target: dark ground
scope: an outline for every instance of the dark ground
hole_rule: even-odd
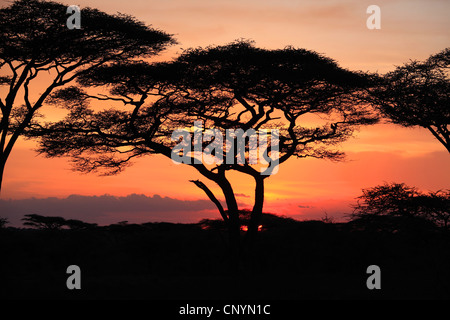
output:
[[[45,230],[6,228],[0,229],[0,298],[50,298],[119,299],[305,299],[450,299],[450,232],[436,227],[390,223],[363,225],[355,223],[326,223],[319,221],[302,222],[265,215],[263,223],[266,229],[258,233],[257,245],[251,262],[235,277],[230,271],[225,232],[220,230],[220,223],[210,221],[199,224],[150,223],[139,225],[115,225],[82,230]],[[378,265],[381,269],[381,290],[369,290],[366,286],[367,275],[366,270],[369,265]],[[68,290],[66,285],[68,265],[78,265],[81,269],[81,290]]]

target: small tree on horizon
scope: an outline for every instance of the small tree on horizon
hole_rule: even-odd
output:
[[[44,216],[36,214],[26,214],[22,220],[23,221],[24,221],[23,225],[25,226],[29,226],[33,228],[49,230],[59,230],[64,226],[66,221],[65,219],[61,217],[49,216]]]
[[[89,229],[98,226],[94,223],[87,223],[80,220],[70,219],[66,220],[65,218],[57,216],[46,216],[35,214],[26,214],[22,220],[24,221],[23,225],[32,227],[33,228],[51,230],[59,230],[65,228],[73,230]]]
[[[9,223],[8,219],[6,218],[0,218],[0,229],[5,227],[5,225]]]

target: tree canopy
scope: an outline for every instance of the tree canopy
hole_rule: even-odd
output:
[[[441,190],[434,192],[423,192],[414,187],[410,187],[403,183],[385,183],[385,184],[366,189],[363,189],[363,194],[357,198],[358,201],[351,216],[354,219],[362,219],[369,221],[380,216],[394,217],[413,218],[417,217],[429,220],[439,226],[449,227],[450,218],[450,190]]]
[[[57,216],[44,216],[36,214],[26,214],[23,219],[25,226],[29,226],[33,228],[51,230],[59,230],[65,227],[71,229],[77,229],[75,230],[83,229],[92,228],[97,226],[97,224],[87,223],[79,220],[73,219],[66,220],[65,218]]]
[[[375,123],[377,118],[362,100],[369,82],[365,74],[342,69],[333,60],[311,51],[289,47],[277,50],[257,48],[250,41],[237,41],[226,45],[188,50],[172,62],[152,64],[145,62],[122,62],[97,68],[83,74],[77,80],[79,85],[63,89],[52,95],[53,102],[66,105],[70,112],[67,118],[59,122],[36,126],[28,135],[41,137],[39,151],[51,157],[60,156],[69,156],[79,170],[88,172],[106,169],[106,173],[118,173],[134,158],[150,154],[160,154],[173,159],[173,149],[179,141],[170,139],[175,129],[192,128],[194,121],[202,120],[205,129],[214,129],[223,136],[227,129],[258,130],[279,129],[279,138],[268,140],[266,151],[269,156],[273,155],[273,147],[276,142],[279,148],[279,165],[291,157],[312,157],[340,160],[344,154],[335,147],[350,137],[355,129],[362,125]],[[234,170],[251,176],[255,181],[255,202],[248,231],[256,230],[262,211],[264,196],[264,180],[270,175],[263,175],[249,160],[250,149],[246,146],[245,161],[217,162],[209,166],[196,158],[197,152],[190,152],[185,155],[191,160],[187,164],[193,166],[201,175],[217,184],[222,190],[227,206],[226,211],[215,196],[202,181],[192,181],[214,201],[226,222],[238,233],[239,229],[238,205],[231,185],[226,176],[227,172]],[[109,104],[120,103],[124,106],[95,111],[90,106],[91,101],[104,101]],[[226,143],[215,136],[201,146],[201,154],[205,152],[210,142]],[[90,93],[94,87],[108,88],[108,95]],[[187,144],[195,151],[194,139],[189,139]],[[195,132],[188,131],[192,137]]]
[[[393,122],[407,127],[418,126],[428,129],[439,142],[450,152],[450,133],[448,127],[450,123],[450,48],[447,48],[442,51],[429,57],[427,60],[421,62],[417,61],[412,61],[402,66],[397,67],[395,70],[384,75],[382,81],[376,86],[374,91],[375,95],[378,99],[380,110]]]
[[[10,6],[0,9],[0,85],[5,93],[0,99],[1,120],[0,125],[0,188],[6,162],[14,145],[23,132],[38,116],[38,110],[45,105],[46,100],[55,89],[65,86],[84,73],[106,63],[148,58],[156,54],[174,42],[172,36],[146,25],[130,16],[121,14],[110,15],[93,8],[82,8],[82,29],[70,29],[66,27],[67,6],[56,2],[36,0],[21,0],[13,2]]]

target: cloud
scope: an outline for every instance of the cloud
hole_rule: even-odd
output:
[[[250,196],[242,193],[235,193],[236,198],[237,197],[241,197],[250,198]]]
[[[65,198],[58,198],[52,197],[39,199],[35,198],[22,199],[18,200],[0,200],[0,217],[5,217],[9,219],[10,225],[18,227],[22,225],[21,220],[25,214],[38,214],[46,216],[60,216],[65,218],[76,219],[101,225],[105,225],[124,220],[136,223],[161,221],[170,222],[196,222],[204,218],[218,218],[214,205],[208,200],[183,200],[156,195],[150,196],[135,194],[122,197],[118,197],[109,195],[95,196],[91,196],[71,195]]]

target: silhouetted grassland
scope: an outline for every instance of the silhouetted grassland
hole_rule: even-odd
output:
[[[391,228],[386,227],[386,221],[369,225],[361,225],[356,222],[342,223],[327,223],[320,221],[298,221],[264,214],[263,223],[264,229],[259,233],[253,250],[242,263],[238,274],[233,273],[228,259],[227,236],[219,221],[203,221],[197,224],[148,223],[139,225],[121,224],[76,230],[52,230],[5,228],[0,229],[1,257],[1,298],[77,298],[100,299],[114,298],[161,299],[364,299],[375,298],[398,299],[421,299],[450,298],[450,234],[448,230],[425,224],[390,221]],[[68,290],[66,286],[66,268],[74,264],[81,268],[81,290]],[[378,265],[381,269],[381,290],[369,290],[366,286],[368,265]]]

